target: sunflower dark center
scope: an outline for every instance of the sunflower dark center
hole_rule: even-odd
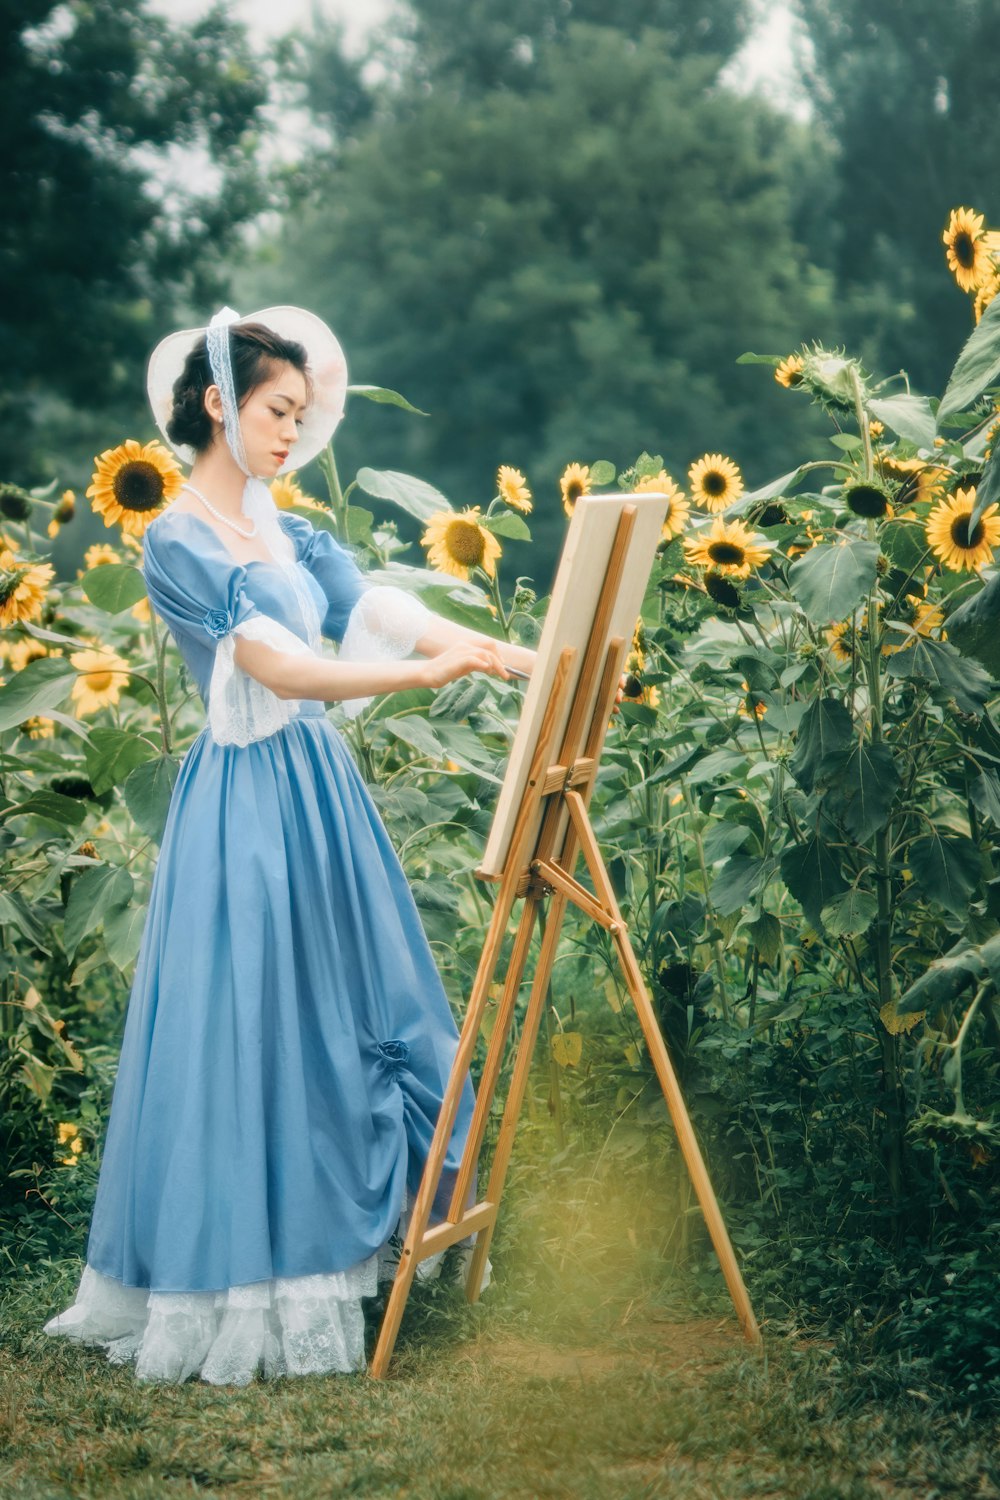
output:
[[[738,588],[728,579],[717,572],[708,572],[705,581],[706,590],[711,598],[717,603],[725,607],[734,608],[738,607],[741,598]]]
[[[713,497],[718,497],[726,493],[728,486],[728,479],[721,471],[709,470],[702,478],[702,487],[705,493]]]
[[[582,484],[579,480],[573,480],[568,483],[566,490],[566,498],[571,503],[575,503],[584,491]]]
[[[164,490],[163,476],[154,465],[144,460],[133,460],[122,465],[114,476],[113,487],[116,501],[123,509],[140,512],[155,509],[162,501]]]
[[[727,541],[716,541],[709,544],[707,550],[709,558],[718,566],[739,566],[745,564],[746,556],[744,549],[735,543]]]
[[[0,605],[4,604],[13,596],[22,576],[21,572],[16,572],[4,570],[0,570]]]
[[[972,550],[980,545],[984,538],[985,530],[982,520],[978,521],[974,529],[970,534],[969,522],[971,518],[969,514],[964,514],[957,517],[952,523],[950,530],[951,540],[955,546],[964,550]]]
[[[975,243],[971,235],[966,231],[961,231],[956,234],[953,243],[953,249],[956,259],[963,269],[971,269],[975,263]]]
[[[863,517],[876,518],[885,515],[889,508],[889,501],[886,493],[874,485],[858,484],[849,489],[846,498],[847,507],[855,514]]]
[[[479,527],[473,523],[459,518],[448,523],[446,534],[446,544],[448,552],[455,561],[463,566],[472,567],[478,566],[482,563],[484,555],[484,541]]]

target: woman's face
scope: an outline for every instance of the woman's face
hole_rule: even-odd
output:
[[[247,464],[251,474],[269,480],[276,476],[298,439],[300,423],[306,412],[308,395],[306,382],[302,373],[290,363],[275,364],[273,372],[251,391],[240,408],[240,422]]]

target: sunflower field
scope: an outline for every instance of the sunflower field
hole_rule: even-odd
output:
[[[968,1402],[1000,1395],[1000,1343],[995,1314],[1000,1209],[1000,571],[993,566],[1000,533],[1000,240],[972,210],[956,209],[944,234],[948,265],[971,300],[974,325],[941,399],[913,392],[904,374],[878,379],[846,351],[815,346],[742,360],[830,417],[829,443],[809,461],[752,491],[728,454],[689,455],[673,474],[652,450],[620,464],[582,453],[566,464],[558,499],[568,515],[584,492],[662,490],[671,497],[658,557],[629,657],[627,695],[609,738],[592,814],[759,1313],[771,1328],[822,1330]],[[57,584],[44,544],[73,522],[76,499],[0,487],[0,732],[1,736],[0,1197],[8,1268],[83,1250],[119,1041],[156,853],[181,756],[204,720],[195,687],[147,600],[139,565],[144,528],[175,496],[181,475],[161,445],[129,439],[100,455],[89,496],[115,540],[89,549],[77,578]],[[718,1276],[606,933],[570,923],[555,973],[524,1140],[536,1170],[561,1181],[575,1149],[630,1193],[632,1244],[647,1235],[662,1266],[700,1295],[718,1296]],[[404,862],[458,1016],[462,1013],[488,918],[488,892],[474,879],[521,701],[516,685],[469,677],[442,690],[391,694],[350,723],[333,707]],[[530,540],[531,486],[517,467],[503,466],[477,503],[460,510],[421,478],[363,467],[345,486],[331,449],[319,463],[327,494],[316,499],[291,480],[274,485],[275,500],[334,532],[380,578],[418,591],[432,609],[511,640],[536,641],[547,606],[528,578],[504,579],[504,542]],[[409,408],[395,391],[357,387],[352,398]],[[391,518],[395,508],[419,525],[423,555]]]

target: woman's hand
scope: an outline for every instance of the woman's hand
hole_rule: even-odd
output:
[[[423,682],[429,687],[438,688],[462,676],[479,671],[508,680],[509,676],[497,650],[489,645],[474,643],[461,643],[450,647],[427,659],[423,664]]]

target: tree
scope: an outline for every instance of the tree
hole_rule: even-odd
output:
[[[971,204],[996,224],[1000,219],[995,156],[994,60],[1000,47],[1000,10],[993,0],[960,0],[944,8],[934,0],[796,0],[808,33],[801,64],[817,113],[835,148],[831,156],[832,188],[827,220],[809,246],[816,259],[836,272],[843,315],[842,337],[885,373],[905,366],[918,389],[941,391],[967,329],[960,296],[946,268],[941,236],[951,208]]]
[[[252,134],[269,86],[247,45],[245,33],[219,10],[187,29],[148,14],[144,0],[75,0],[60,6],[49,0],[6,0],[0,12],[0,128],[5,145],[2,173],[4,213],[0,222],[0,338],[5,352],[4,393],[0,398],[0,445],[7,477],[33,483],[55,473],[51,455],[60,424],[77,420],[72,409],[112,406],[120,416],[141,410],[143,358],[184,301],[200,308],[218,294],[222,264],[240,229],[267,201]]]
[[[440,485],[457,504],[487,499],[497,463],[514,463],[551,494],[564,463],[606,457],[624,466],[644,448],[662,453],[678,479],[705,449],[730,451],[760,480],[791,466],[785,425],[779,439],[770,435],[780,389],[767,390],[734,362],[747,347],[781,350],[822,329],[827,296],[789,232],[788,122],[756,101],[741,100],[717,85],[719,58],[677,58],[663,34],[649,31],[639,45],[616,29],[574,24],[538,55],[532,90],[495,89],[463,99],[446,87],[398,95],[336,156],[318,202],[288,229],[275,263],[257,282],[259,296],[278,296],[291,276],[342,335],[356,380],[396,386],[432,415],[429,420],[353,408],[340,441],[348,459],[409,468]],[[552,554],[564,520],[557,504],[536,509],[536,532]],[[804,405],[793,420],[804,434],[812,419]]]

